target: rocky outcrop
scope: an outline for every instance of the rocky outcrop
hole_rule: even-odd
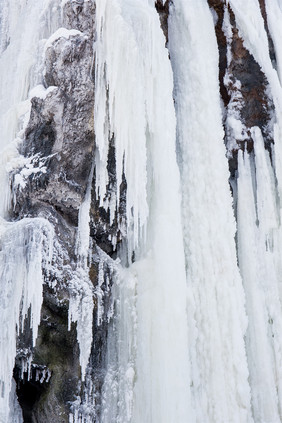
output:
[[[253,57],[245,47],[242,39],[239,34],[234,14],[228,2],[216,0],[209,0],[209,4],[215,18],[215,29],[218,43],[219,53],[219,75],[220,91],[224,107],[224,116],[225,138],[229,163],[231,178],[234,178],[237,170],[237,159],[238,149],[246,150],[249,152],[253,152],[253,141],[250,130],[253,126],[257,126],[261,129],[265,142],[265,148],[271,153],[271,145],[273,142],[273,124],[272,119],[274,106],[272,99],[269,95],[269,89],[268,82],[260,67]],[[232,119],[242,123],[241,133],[238,135],[232,126]],[[264,1],[260,0],[260,4],[266,27],[267,23]],[[268,31],[270,51],[275,62],[275,55],[272,41]]]
[[[24,332],[18,339],[18,353],[14,374],[16,380],[19,402],[22,407],[25,422],[68,422],[71,405],[82,392],[78,345],[75,323],[68,331],[68,317],[69,283],[72,271],[77,264],[78,258],[75,248],[76,243],[79,209],[84,199],[91,169],[95,147],[93,125],[94,95],[93,48],[95,5],[93,1],[65,2],[63,13],[65,28],[60,29],[46,42],[42,85],[32,91],[30,118],[20,148],[20,152],[24,158],[24,165],[13,174],[14,199],[11,215],[13,219],[39,216],[47,218],[54,225],[56,236],[54,260],[52,266],[53,272],[46,274],[40,327],[36,347],[32,348],[29,326],[27,321]],[[95,286],[96,275],[91,278]],[[27,365],[30,356],[33,360]]]

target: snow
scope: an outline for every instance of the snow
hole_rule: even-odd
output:
[[[78,35],[80,36],[84,34],[81,31],[72,29],[71,30],[64,28],[60,28],[50,36],[46,42],[44,49],[45,52],[49,47],[51,47],[53,43],[61,38],[63,38],[67,40],[71,37],[73,37]]]
[[[53,86],[48,87],[47,89],[41,84],[40,84],[36,86],[29,91],[29,98],[31,99],[34,97],[40,98],[40,99],[44,100],[49,94],[58,89],[57,87]]]

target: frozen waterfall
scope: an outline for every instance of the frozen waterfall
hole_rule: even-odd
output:
[[[34,413],[29,421],[23,410],[13,372],[23,350],[18,339],[28,326],[32,334],[27,357],[22,362],[22,372],[30,378],[34,352],[40,349],[39,335],[45,286],[49,287],[59,305],[68,306],[68,331],[75,331],[73,350],[79,351],[79,372],[71,399],[65,400],[68,413],[62,422],[79,423],[277,423],[282,421],[282,116],[282,30],[282,0],[72,0],[0,0],[0,408],[0,423],[40,422]],[[57,171],[49,165],[53,156],[58,156],[58,166],[66,159],[63,150],[80,124],[96,135],[87,154],[86,186],[83,190],[62,171],[55,176],[61,199],[33,202],[33,190],[47,188],[39,182],[32,186],[30,178]],[[71,90],[57,84],[88,43],[92,49],[90,78],[93,83],[91,120],[73,117],[73,126],[69,129],[65,117],[77,99]],[[29,123],[37,112],[40,124],[47,115],[48,125],[54,119],[56,131],[37,134],[45,151],[26,151]],[[95,15],[92,39],[79,15],[89,3],[94,4]],[[255,97],[254,108],[260,101],[268,121],[255,120],[246,109],[249,95]],[[259,69],[244,79],[236,67],[242,68],[247,60]],[[19,193],[31,192],[24,213],[17,212]],[[259,72],[263,75],[260,91],[246,89]],[[48,359],[44,365],[51,385],[56,367]],[[67,184],[72,185],[76,195],[67,206]],[[47,71],[55,78],[46,78],[47,54],[55,64]],[[79,145],[70,152],[79,160],[82,156]],[[79,67],[73,71],[78,80],[85,78]],[[51,100],[51,111],[43,105]],[[95,337],[99,331],[103,332],[98,342]],[[84,81],[78,95],[83,97]]]

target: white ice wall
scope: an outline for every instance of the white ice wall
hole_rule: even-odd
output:
[[[243,422],[252,421],[247,363],[244,342],[247,321],[244,307],[245,299],[237,263],[234,237],[236,229],[228,180],[229,175],[224,143],[218,79],[218,49],[215,34],[213,17],[206,1],[179,0],[174,2],[169,22],[169,49],[174,74],[179,157],[181,171],[183,231],[186,258],[187,280],[194,303],[190,308],[190,319],[194,322],[193,341],[190,345],[192,368],[192,392],[197,422]]]

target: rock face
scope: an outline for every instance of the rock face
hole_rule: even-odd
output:
[[[82,6],[72,9],[71,3],[66,3],[64,12],[68,18],[67,23],[72,17],[76,27],[71,30],[58,31],[46,47],[45,60],[44,85],[47,90],[44,94],[45,98],[33,97],[30,117],[21,151],[24,156],[30,158],[30,163],[36,168],[38,163],[44,163],[46,173],[32,174],[28,177],[26,188],[17,193],[17,204],[15,210],[18,215],[30,213],[31,208],[43,203],[51,205],[59,213],[73,225],[77,225],[78,210],[84,197],[90,172],[94,148],[93,116],[94,104],[93,57],[93,39],[95,8],[91,2],[86,2],[87,8]],[[80,33],[79,28],[86,30]],[[84,27],[80,23],[81,19],[84,23]]]
[[[23,335],[18,341],[18,353],[14,375],[17,381],[17,391],[25,422],[68,422],[71,404],[80,393],[80,381],[79,349],[75,325],[68,331],[68,308],[70,269],[75,267],[78,258],[75,250],[79,209],[84,198],[90,174],[95,146],[93,127],[94,93],[93,50],[95,7],[94,1],[80,2],[65,2],[63,11],[65,28],[60,30],[48,41],[45,51],[43,87],[38,88],[31,100],[31,112],[24,139],[20,147],[20,152],[26,159],[27,164],[13,175],[16,202],[13,205],[12,218],[17,219],[27,216],[44,216],[53,222],[59,243],[58,249],[64,252],[62,257],[59,253],[60,261],[54,263],[55,274],[46,275],[46,283],[44,287],[44,300],[42,310],[42,319],[36,346],[32,352],[33,357],[30,378],[22,367],[31,353],[31,338],[27,325]],[[39,170],[26,175],[27,166]],[[41,376],[44,370],[50,376]],[[22,185],[16,184],[21,179]]]
[[[32,348],[31,334],[27,320],[24,332],[18,339],[18,352],[14,373],[17,384],[17,392],[25,423],[68,422],[73,404],[81,402],[88,391],[87,380],[91,379],[95,387],[95,408],[92,421],[99,421],[100,394],[104,376],[108,323],[106,316],[111,305],[110,288],[105,278],[111,279],[110,261],[116,254],[110,240],[113,236],[122,244],[123,235],[118,227],[118,214],[123,216],[126,200],[126,179],[122,183],[120,208],[114,222],[110,222],[109,213],[100,207],[95,194],[95,175],[90,179],[93,160],[95,156],[94,111],[95,65],[93,46],[95,34],[95,0],[68,1],[64,3],[63,14],[64,27],[51,37],[45,48],[43,86],[37,88],[31,100],[31,114],[20,149],[26,164],[11,175],[15,199],[11,209],[11,219],[16,220],[25,217],[45,217],[54,225],[57,241],[55,246],[57,253],[52,272],[45,275],[44,298],[41,323],[36,347]],[[225,138],[229,162],[231,182],[236,179],[238,149],[253,151],[253,141],[250,129],[254,126],[260,127],[265,140],[265,147],[271,153],[273,123],[271,119],[273,103],[269,96],[268,83],[260,67],[245,47],[236,27],[236,22],[231,8],[223,0],[208,0],[215,19],[215,27],[219,51],[219,80],[224,116]],[[92,256],[88,259],[89,277],[93,285],[94,316],[93,339],[86,381],[82,382],[79,357],[80,349],[77,339],[77,327],[73,322],[68,330],[69,286],[72,272],[78,266],[80,258],[76,248],[80,209],[90,183],[91,194],[90,213],[90,234],[92,241]],[[105,279],[101,285],[104,296],[104,313],[99,322],[95,292],[98,282],[99,254],[106,254],[108,261],[104,270]],[[168,42],[168,26],[169,1],[164,2],[157,0],[156,4],[161,26]],[[115,189],[115,153],[114,140],[111,140],[108,160],[109,190]],[[275,55],[271,38],[268,33],[270,50],[275,64]],[[261,10],[267,27],[264,1],[260,0]],[[241,122],[240,135],[233,124],[234,120]],[[26,364],[31,356],[32,358],[29,372]]]
[[[248,152],[253,152],[253,142],[250,131],[253,126],[257,126],[261,129],[265,142],[265,146],[270,152],[273,141],[272,135],[273,129],[271,120],[273,109],[273,102],[269,95],[268,82],[260,67],[253,57],[245,47],[242,39],[239,35],[234,15],[230,6],[225,2],[214,0],[209,0],[209,4],[211,9],[216,16],[215,27],[219,50],[219,73],[220,91],[224,106],[224,113],[225,137],[230,170],[233,179],[237,169],[237,158],[238,150],[247,148]],[[241,132],[240,137],[234,135],[230,117],[234,117],[244,125]],[[265,10],[264,0],[260,2],[266,26],[267,24]],[[273,51],[273,44],[268,32],[270,49],[275,62],[275,55]]]
[[[64,2],[63,15],[64,28],[59,29],[47,42],[45,49],[43,83],[32,92],[30,116],[20,148],[25,164],[11,175],[15,201],[12,205],[11,218],[17,220],[26,217],[44,216],[54,225],[56,238],[53,271],[45,276],[44,295],[38,339],[35,348],[32,348],[32,337],[29,322],[25,321],[25,331],[19,338],[14,377],[17,383],[17,393],[23,412],[24,422],[42,423],[54,421],[59,423],[68,422],[74,406],[78,406],[88,391],[88,383],[81,381],[80,350],[77,340],[76,323],[68,329],[70,286],[73,273],[79,266],[80,258],[77,249],[79,214],[89,183],[92,194],[90,213],[90,235],[92,239],[92,256],[89,260],[89,278],[92,283],[94,307],[93,316],[93,341],[88,376],[94,380],[96,406],[92,416],[99,416],[99,396],[104,376],[104,365],[107,340],[107,320],[103,316],[98,318],[96,288],[98,281],[98,251],[104,250],[110,257],[115,254],[109,235],[116,236],[118,243],[121,239],[116,220],[110,224],[108,212],[101,208],[95,194],[95,177],[90,178],[95,152],[94,115],[94,56],[93,49],[95,25],[95,1],[70,1]],[[108,168],[109,176],[109,191],[115,187],[115,150],[113,142],[109,152]],[[104,315],[107,316],[110,305],[109,282],[99,282],[104,293]],[[125,207],[126,181],[121,188],[120,215]],[[104,264],[104,279],[109,278],[110,272]]]

